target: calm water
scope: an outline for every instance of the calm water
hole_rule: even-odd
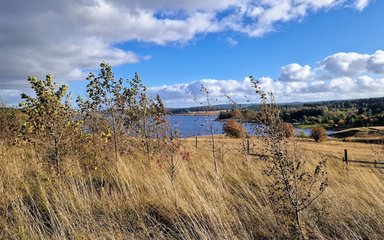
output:
[[[169,120],[170,120],[171,125],[174,129],[178,129],[182,137],[189,137],[194,136],[209,135],[210,131],[209,118],[211,118],[214,131],[215,134],[223,134],[222,130],[224,122],[219,121],[215,121],[216,116],[183,116],[177,115],[175,116],[170,116]],[[251,124],[246,124],[245,127],[250,135],[254,133]],[[310,129],[296,129],[297,133],[304,131],[305,134],[308,135],[310,134]],[[334,132],[332,131],[327,131],[328,135]]]

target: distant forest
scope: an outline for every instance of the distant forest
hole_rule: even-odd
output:
[[[349,126],[360,127],[367,126],[384,125],[384,97],[380,98],[358,99],[351,100],[327,101],[312,103],[306,103],[301,107],[285,107],[283,111],[283,119],[288,122],[298,122],[306,125],[311,124],[327,124],[331,127],[336,126]]]
[[[339,127],[358,127],[384,125],[384,97],[379,98],[358,99],[348,100],[340,100],[326,101],[307,103],[300,103],[280,104],[282,117],[287,122],[297,124],[306,125],[321,124],[328,128]],[[250,105],[248,104],[234,109],[234,105],[223,105],[211,107],[211,110],[221,110],[221,111],[218,117],[219,120],[243,117],[247,121],[253,122],[257,120],[257,111],[260,105]],[[202,111],[208,109],[207,107],[198,107],[194,108],[183,109],[184,112]],[[170,111],[176,114],[182,110],[178,108],[178,111]]]

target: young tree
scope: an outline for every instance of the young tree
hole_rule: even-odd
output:
[[[255,126],[256,130],[261,134],[265,147],[265,152],[264,156],[272,156],[270,157],[264,157],[267,163],[265,174],[271,178],[272,182],[269,186],[270,198],[273,209],[284,216],[283,224],[293,223],[294,229],[291,233],[296,237],[301,237],[305,235],[302,228],[301,212],[305,210],[323,193],[327,183],[327,175],[325,167],[326,160],[319,161],[313,172],[309,171],[304,165],[305,162],[296,144],[288,141],[286,137],[286,133],[283,129],[284,124],[281,118],[280,110],[279,106],[275,104],[273,95],[271,92],[267,94],[260,88],[258,81],[251,77],[251,80],[255,89],[261,100],[261,110],[259,114],[259,124]]]
[[[211,139],[211,146],[212,156],[214,167],[214,171],[217,178],[219,177],[219,172],[217,159],[216,152],[216,148],[215,135],[214,137],[215,131],[213,121],[209,114],[210,114],[211,108],[210,93],[208,89],[203,85],[201,87],[201,92],[203,92],[205,94],[206,100],[207,105],[206,112],[208,116],[208,123],[209,131]]]
[[[123,79],[115,80],[111,66],[105,63],[100,63],[100,74],[96,77],[92,72],[88,75],[87,79],[89,82],[87,86],[87,98],[84,102],[79,96],[77,102],[86,120],[88,119],[87,126],[92,134],[99,133],[107,136],[111,134],[113,139],[113,145],[116,161],[118,157],[118,125],[121,123],[118,120],[118,115],[117,110],[119,102],[122,101],[122,90]]]
[[[63,85],[59,86],[53,82],[53,78],[51,75],[47,75],[45,80],[39,80],[35,77],[29,77],[28,80],[37,97],[32,97],[24,93],[20,96],[23,100],[20,104],[21,109],[26,115],[26,119],[23,127],[23,134],[31,138],[39,148],[39,150],[44,150],[48,155],[56,164],[57,171],[60,173],[60,162],[63,156],[67,154],[71,145],[77,137],[77,134],[81,132],[81,122],[74,119],[74,111],[70,105],[70,97],[67,93],[67,86]]]
[[[140,76],[136,72],[132,80],[115,79],[114,74],[110,65],[106,63],[100,63],[100,73],[97,77],[92,73],[88,74],[87,96],[86,101],[79,97],[77,101],[82,113],[88,122],[87,126],[90,128],[91,133],[96,134],[101,134],[105,136],[111,136],[114,150],[115,160],[117,160],[120,150],[120,143],[123,136],[131,136],[144,138],[145,140],[148,138],[149,128],[148,124],[151,117],[165,113],[165,106],[158,95],[155,101],[147,97],[146,88],[142,83]]]

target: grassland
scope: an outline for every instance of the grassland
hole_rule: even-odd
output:
[[[92,164],[91,168],[82,167],[85,160],[75,153],[68,156],[63,162],[61,177],[45,161],[29,148],[10,147],[0,143],[0,239],[266,239],[287,238],[288,229],[278,223],[277,218],[268,199],[268,191],[266,187],[270,180],[263,172],[264,164],[257,156],[242,156],[240,140],[224,139],[217,139],[220,179],[214,177],[209,138],[199,138],[197,148],[194,139],[186,139],[182,141],[182,148],[190,154],[190,158],[182,161],[175,183],[178,205],[175,205],[175,196],[165,168],[158,165],[156,160],[138,150],[130,154],[122,155],[117,162],[107,154]],[[330,181],[325,193],[308,209],[302,213],[304,230],[308,238],[321,239],[381,239],[384,234],[384,170],[353,165],[346,166],[342,161],[343,149],[347,148],[352,159],[384,159],[383,145],[330,141],[316,144],[308,139],[298,141],[302,154],[307,160],[308,167],[312,167],[318,159],[328,158],[327,169]],[[251,152],[258,153],[262,147],[257,139],[251,139]]]

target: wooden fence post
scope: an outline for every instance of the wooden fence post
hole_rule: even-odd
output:
[[[250,155],[250,143],[248,138],[247,141],[247,154]]]
[[[198,139],[196,135],[195,140],[195,147],[197,150],[198,146]]]
[[[347,165],[348,163],[348,154],[347,149],[344,149],[344,160]]]

